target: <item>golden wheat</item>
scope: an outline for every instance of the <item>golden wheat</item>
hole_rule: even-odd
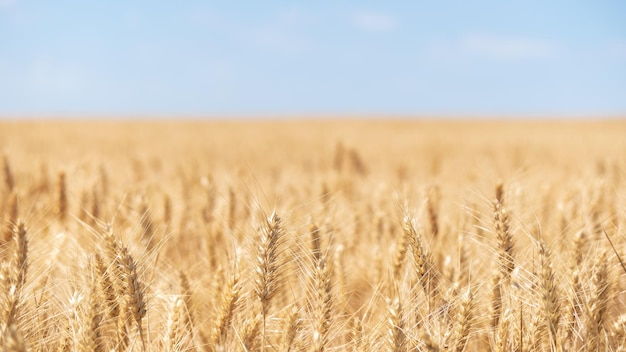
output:
[[[0,122],[1,177],[0,192],[0,347],[7,351],[395,351],[625,351],[626,273],[623,260],[626,256],[626,125],[625,121],[528,122],[390,121],[104,122]]]

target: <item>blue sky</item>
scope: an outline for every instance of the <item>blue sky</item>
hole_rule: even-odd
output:
[[[626,1],[401,1],[391,2],[351,1],[169,1],[48,1],[0,0],[0,115],[59,114],[237,114],[346,113],[379,114],[605,114],[626,113]]]

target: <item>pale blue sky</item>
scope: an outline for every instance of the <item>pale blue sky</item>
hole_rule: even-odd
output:
[[[248,114],[331,113],[462,114],[593,114],[626,113],[626,1],[618,1],[332,1],[70,1],[0,0],[0,115],[29,114]]]

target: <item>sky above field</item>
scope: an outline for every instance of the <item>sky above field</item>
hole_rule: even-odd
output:
[[[622,1],[373,1],[67,1],[0,0],[0,115],[59,114],[264,114],[316,113],[471,114],[603,114],[626,113],[626,2]]]

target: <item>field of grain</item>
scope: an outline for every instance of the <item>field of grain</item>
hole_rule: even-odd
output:
[[[626,351],[626,121],[409,121],[393,120],[251,121],[137,121],[8,121],[0,122],[1,183],[0,188],[0,340],[5,351],[580,351]]]

